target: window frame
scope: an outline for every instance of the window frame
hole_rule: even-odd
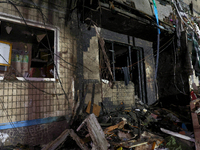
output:
[[[59,29],[57,27],[47,24],[48,25],[44,25],[44,23],[39,22],[27,19],[25,19],[26,22],[28,26],[32,27],[36,27],[38,28],[50,30],[54,32],[54,54],[55,52],[54,59],[54,65],[55,63],[57,67],[54,66],[54,78],[44,78],[28,77],[16,77],[18,81],[50,81],[56,81],[57,79],[57,74],[55,69],[57,68],[59,70],[59,63],[57,56],[55,56],[58,55],[59,43]],[[0,12],[0,21],[8,21],[14,23],[23,24],[23,25],[25,24],[22,18],[15,16]],[[5,79],[4,78],[4,77],[0,77],[0,81]],[[58,70],[58,74],[59,72]]]

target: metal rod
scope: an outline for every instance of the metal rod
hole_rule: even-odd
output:
[[[92,96],[91,101],[90,114],[94,113],[93,112],[93,108],[94,100],[95,86],[95,83],[93,83]]]
[[[142,92],[143,98],[143,102],[146,103],[145,94],[145,81],[144,77],[145,79],[144,74],[144,70],[143,61],[140,61],[141,65],[140,64],[141,68],[141,79],[142,83],[141,81],[142,87]],[[141,48],[140,53],[140,59],[143,59],[143,51]]]
[[[139,98],[142,100],[143,99],[142,96],[141,81],[141,77],[140,70],[140,63],[136,63],[138,64],[138,73],[139,87]],[[139,50],[137,50],[137,61],[140,61],[140,56],[139,58],[140,54],[139,56]]]
[[[131,46],[129,46],[129,53],[130,65],[132,65],[132,60],[131,53]],[[130,74],[132,80],[132,66],[130,68]]]
[[[114,81],[116,81],[115,74],[115,58],[113,57],[115,57],[114,44],[113,42],[112,44],[112,56],[113,70],[113,75]]]
[[[129,57],[127,57],[127,67],[129,67]]]
[[[130,73],[129,66],[129,57],[127,57],[127,67],[128,73],[128,77],[130,77]]]

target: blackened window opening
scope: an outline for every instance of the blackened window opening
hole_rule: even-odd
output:
[[[124,81],[124,75],[122,69],[122,67],[127,67],[129,71],[130,81],[134,82],[135,88],[135,94],[139,96],[142,99],[146,99],[146,77],[144,60],[144,56],[143,49],[138,47],[136,47],[122,43],[115,42],[111,41],[105,41],[105,45],[106,53],[109,59],[110,63],[110,67],[112,71],[113,75],[115,75],[115,80],[118,81]],[[105,62],[104,57],[100,49],[100,59],[101,75],[101,79],[105,79],[110,81],[112,79]],[[115,69],[113,71],[113,63],[114,63],[114,67]],[[113,52],[114,54],[114,62],[113,60]]]

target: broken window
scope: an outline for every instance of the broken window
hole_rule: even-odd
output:
[[[11,63],[9,67],[5,66],[0,66],[0,70],[5,79],[10,78],[8,79],[29,80],[37,80],[35,81],[41,80],[54,79],[54,53],[56,53],[54,45],[54,30],[44,29],[46,28],[41,28],[33,26],[29,26],[24,24],[15,23],[7,21],[1,20],[0,41],[8,42],[8,43],[12,44],[12,52]]]
[[[135,86],[135,94],[142,98],[141,99],[145,98],[146,89],[145,80],[145,69],[144,58],[143,49],[139,47],[135,47],[131,45],[126,44],[112,41],[105,41],[105,45],[106,53],[109,59],[110,63],[110,67],[112,71],[114,79],[114,81],[125,81],[127,77],[129,77],[129,81],[133,82]],[[101,78],[105,80],[111,81],[112,79],[111,75],[108,73],[108,69],[105,62],[104,56],[100,49],[100,60],[101,74]],[[123,69],[125,68],[128,70],[126,75]]]

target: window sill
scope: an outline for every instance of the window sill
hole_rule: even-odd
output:
[[[56,81],[56,79],[54,78],[35,78],[37,77],[33,78],[35,77],[30,78],[16,77],[18,81],[28,81],[26,80],[31,81]],[[4,80],[4,77],[0,77],[0,81]]]
[[[34,77],[30,78],[16,77],[19,81],[28,81],[26,80],[31,81],[56,81],[55,78],[38,78]]]

